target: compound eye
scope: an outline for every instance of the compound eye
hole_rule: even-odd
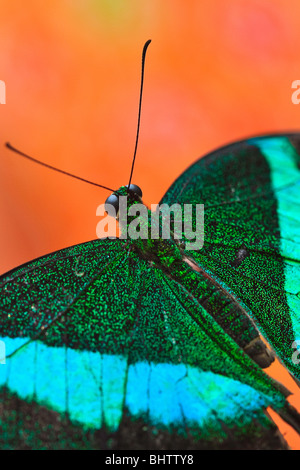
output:
[[[111,206],[113,206],[115,210],[115,216],[117,216],[119,209],[119,197],[114,194],[111,194],[106,200],[104,206],[106,211],[109,215],[114,216],[113,212],[112,214]]]
[[[135,193],[136,194],[141,198],[142,198],[142,191],[139,186],[132,184],[130,184],[129,189],[130,191]],[[128,187],[128,185],[125,186]]]

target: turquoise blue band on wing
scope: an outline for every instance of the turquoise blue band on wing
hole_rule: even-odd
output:
[[[173,429],[184,434],[188,422],[189,432],[195,432],[199,436],[199,428],[204,434],[222,433],[222,429],[217,426],[218,419],[231,428],[237,421],[244,426],[251,423],[253,416],[257,415],[263,420],[261,409],[270,405],[270,398],[248,386],[238,381],[191,366],[140,362],[128,366],[126,357],[83,351],[78,351],[62,347],[49,347],[38,341],[32,341],[10,357],[11,353],[27,342],[27,339],[13,338],[3,338],[6,348],[6,364],[0,366],[0,386],[6,386],[11,393],[15,393],[23,400],[36,402],[60,413],[67,413],[72,422],[81,424],[85,428],[99,429],[103,426],[112,431],[117,430],[125,408],[133,419],[148,416],[147,422],[162,428]]]
[[[300,180],[295,179],[295,175],[299,167],[299,156],[288,138],[283,136],[275,138],[261,138],[248,140],[248,143],[258,146],[267,160],[271,170],[272,183],[278,204],[278,217],[280,229],[280,252],[285,259],[284,266],[286,295],[292,321],[295,339],[300,339],[300,323],[299,319],[300,303],[299,295],[300,291],[300,271],[299,267],[300,253],[300,215],[298,209],[300,185]],[[284,165],[282,155],[285,155]],[[288,362],[292,358],[286,358]]]

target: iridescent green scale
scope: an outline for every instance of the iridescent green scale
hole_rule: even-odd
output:
[[[286,399],[290,393],[263,371],[277,355],[296,379],[300,379],[299,367],[295,358],[294,340],[299,339],[300,291],[299,151],[300,133],[259,137],[239,142],[221,149],[199,160],[182,174],[168,190],[160,203],[204,204],[204,244],[201,250],[187,250],[185,244],[173,239],[99,239],[52,253],[13,270],[0,278],[0,331],[6,354],[6,363],[0,365],[2,448],[85,448],[114,449],[278,448],[285,447],[265,411],[269,405],[299,432],[300,417]],[[114,195],[126,194],[127,189],[121,188]],[[263,336],[272,348],[264,346]]]

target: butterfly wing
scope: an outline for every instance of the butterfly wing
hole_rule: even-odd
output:
[[[300,134],[290,134],[265,136],[241,141],[222,148],[198,160],[183,173],[173,184],[162,199],[161,203],[204,204],[204,244],[201,250],[186,250],[186,254],[194,259],[197,264],[212,275],[223,288],[232,293],[254,320],[263,335],[272,346],[286,366],[295,377],[300,378],[300,369],[295,360],[295,340],[300,339],[300,263],[300,197]],[[193,230],[196,234],[196,217],[193,221]]]
[[[275,383],[249,358],[182,286],[136,253],[133,242],[117,239],[102,239],[69,248],[35,260],[8,273],[0,278],[0,332],[5,350],[5,364],[0,364],[2,448],[169,448],[267,447],[276,448],[281,446],[274,426],[266,416],[265,409],[270,406],[293,421],[293,412]]]

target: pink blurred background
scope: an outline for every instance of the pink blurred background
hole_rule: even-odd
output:
[[[239,1],[209,0],[183,2],[178,0],[129,1],[89,0],[40,2],[36,0],[4,2],[0,0],[0,79],[6,82],[6,104],[0,105],[0,244],[0,273],[41,255],[75,244],[96,238],[96,207],[108,197],[108,192],[68,178],[28,162],[5,149],[6,140],[23,151],[52,165],[115,189],[128,182],[136,129],[142,46],[147,39],[152,39],[147,58],[140,140],[133,182],[142,187],[146,204],[157,203],[173,181],[188,165],[207,152],[236,139],[267,132],[299,129],[300,106],[292,103],[292,82],[300,77],[299,59],[300,41],[300,5],[298,1],[274,0],[270,2],[258,0]],[[271,373],[297,391],[286,374],[277,364]],[[285,426],[283,430],[293,448],[300,448],[300,439]],[[293,399],[299,408],[300,400],[297,394]]]

